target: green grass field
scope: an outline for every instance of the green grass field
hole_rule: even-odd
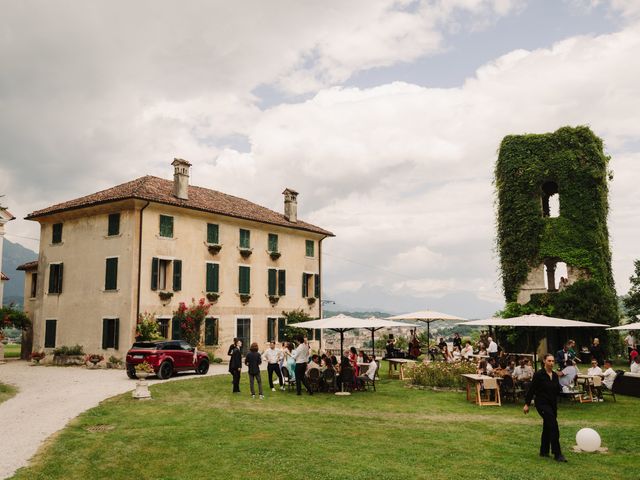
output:
[[[8,385],[0,383],[0,403],[1,403],[7,400],[12,397],[17,393],[17,389],[15,387]]]
[[[4,346],[4,354],[6,358],[18,358],[20,357],[21,345],[17,344],[9,344]]]
[[[268,392],[265,400],[251,400],[245,375],[241,381],[242,394],[232,396],[230,376],[222,376],[166,383],[152,387],[153,401],[136,402],[129,393],[110,399],[76,419],[40,452],[31,467],[20,470],[15,479],[230,479],[265,478],[307,479],[527,479],[629,479],[628,472],[635,472],[640,464],[640,454],[635,441],[640,421],[640,399],[619,396],[617,403],[576,404],[562,403],[559,414],[562,444],[569,463],[564,465],[537,456],[542,422],[536,413],[523,416],[521,404],[498,407],[480,407],[466,402],[464,393],[408,389],[399,380],[382,380],[377,392],[359,392],[349,397],[322,394],[297,396],[292,392]],[[609,454],[576,454],[571,452],[576,432],[583,427],[594,427],[601,435]],[[97,425],[106,431],[90,432]]]

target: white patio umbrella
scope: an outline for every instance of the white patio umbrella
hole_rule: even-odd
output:
[[[466,319],[444,313],[428,310],[420,311],[388,317],[387,320],[400,320],[421,321],[427,323],[427,334],[428,342],[430,342],[430,323],[436,321],[457,321],[466,320]],[[429,348],[430,345],[426,346]]]
[[[507,318],[499,318],[495,317],[487,319],[464,322],[459,323],[459,325],[474,326],[499,326],[522,327],[539,327],[562,328],[575,328],[598,327],[609,327],[605,324],[602,324],[550,317],[544,315],[534,314],[530,314],[517,317]],[[534,363],[537,363],[536,354],[534,350]]]
[[[360,327],[371,331],[372,350],[375,356],[375,331],[385,328],[392,328],[396,327],[401,328],[417,328],[418,325],[407,323],[382,319],[375,317],[370,317],[365,320],[368,322],[368,326]]]
[[[640,322],[634,322],[636,323],[632,323],[609,328],[606,330],[640,330]]]

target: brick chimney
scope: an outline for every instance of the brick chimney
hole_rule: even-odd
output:
[[[297,198],[298,192],[288,188],[283,191],[284,199],[284,213],[285,219],[293,223],[297,223]]]
[[[189,172],[191,165],[189,162],[183,159],[175,158],[171,165],[174,166],[174,185],[173,192],[174,196],[180,199],[188,200]]]

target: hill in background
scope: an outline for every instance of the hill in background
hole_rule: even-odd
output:
[[[15,270],[18,266],[24,263],[36,260],[38,256],[36,252],[26,248],[19,244],[8,241],[5,237],[4,241],[2,259],[2,271],[11,279],[4,284],[3,304],[7,305],[11,303],[22,306],[24,302],[23,296],[24,292],[24,272]]]

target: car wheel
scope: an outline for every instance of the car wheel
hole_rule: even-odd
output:
[[[198,374],[203,375],[207,373],[209,369],[209,364],[208,360],[202,360],[198,366],[197,365],[196,372]]]
[[[170,378],[173,373],[173,366],[171,362],[167,360],[163,361],[158,370],[157,374],[158,378],[162,379],[166,379]]]
[[[137,377],[135,373],[135,367],[132,365],[127,365],[126,372],[127,372],[127,376],[131,379],[136,379]]]

